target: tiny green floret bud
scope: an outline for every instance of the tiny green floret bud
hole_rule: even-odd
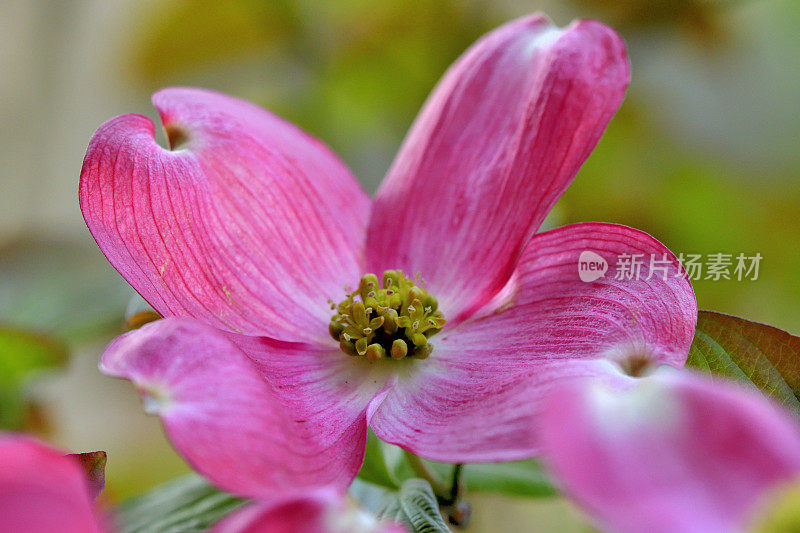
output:
[[[385,358],[386,354],[384,347],[377,343],[373,343],[368,346],[365,355],[368,360],[372,361],[376,361],[380,359]]]
[[[413,352],[413,357],[420,359],[425,359],[429,356],[432,351],[433,347],[430,343],[426,345],[416,347]]]
[[[380,279],[375,274],[369,273],[362,276],[357,290],[347,293],[346,298],[337,305],[332,303],[334,314],[329,325],[329,332],[334,339],[339,341],[342,351],[351,356],[365,357],[369,362],[389,358],[396,360],[407,358],[426,359],[433,348],[428,339],[441,330],[446,321],[435,297],[426,292],[419,277],[410,279],[400,270],[386,270]]]
[[[329,325],[329,332],[333,339],[338,341],[345,327],[343,323],[331,321]]]
[[[398,338],[393,341],[391,349],[391,357],[394,359],[401,359],[407,356],[408,350],[407,343],[403,340]]]

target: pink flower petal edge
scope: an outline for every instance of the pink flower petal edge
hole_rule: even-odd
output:
[[[212,533],[397,533],[402,533],[406,531],[403,527],[392,524],[379,523],[375,518],[364,511],[348,505],[343,496],[331,490],[320,489],[295,499],[272,502],[263,502],[250,504],[225,518],[212,529]]]
[[[634,383],[626,390],[589,380],[567,382],[552,392],[546,402],[541,421],[541,431],[546,461],[565,490],[611,530],[626,532],[725,532],[745,530],[752,514],[773,489],[792,481],[800,481],[800,430],[795,419],[754,390],[735,384],[672,369],[663,369]]]
[[[338,406],[323,398],[307,395],[304,403],[292,396],[291,384],[271,384],[259,371],[256,365],[227,334],[189,318],[173,318],[157,321],[117,338],[102,355],[100,368],[104,373],[132,381],[143,397],[146,411],[160,416],[171,442],[193,467],[223,489],[246,496],[267,499],[290,496],[319,486],[348,487],[362,463],[366,442],[366,406],[371,397],[366,397],[359,411],[348,410],[353,404],[342,401]],[[281,346],[287,358],[304,356],[304,347]]]
[[[93,497],[84,471],[77,460],[31,438],[19,435],[0,433],[0,521],[3,531],[33,533],[50,533],[56,531],[66,533],[96,533],[101,529],[93,508]]]
[[[608,27],[595,21],[578,21],[561,30],[539,14],[509,22],[480,39],[448,70],[421,111],[376,196],[369,224],[367,250],[370,271],[400,268],[411,274],[421,272],[430,290],[436,294],[452,323],[462,320],[488,301],[506,282],[526,244],[588,156],[623,99],[631,75],[623,41]]]
[[[79,192],[80,206],[89,230],[112,265],[163,316],[191,316],[221,329],[294,341],[326,341],[328,316],[327,299],[343,294],[343,285],[357,281],[363,270],[363,242],[370,201],[348,170],[323,144],[258,106],[228,96],[201,89],[168,88],[152,96],[174,148],[166,150],[154,141],[154,126],[148,118],[138,115],[122,115],[100,126],[90,142],[81,172]]]
[[[369,421],[377,436],[427,458],[449,462],[499,461],[526,458],[538,454],[541,445],[534,421],[541,413],[541,400],[553,384],[564,378],[580,376],[604,376],[612,381],[627,380],[618,370],[641,364],[683,366],[693,337],[698,312],[693,291],[674,255],[654,238],[636,229],[612,224],[590,223],[572,225],[536,235],[528,244],[512,278],[496,299],[476,316],[430,339],[435,349],[427,360],[410,362]],[[614,279],[621,254],[652,256],[663,261],[664,269],[651,273],[649,264],[644,264],[637,279]],[[606,275],[592,282],[582,282],[577,268],[582,253],[589,250],[609,263]]]

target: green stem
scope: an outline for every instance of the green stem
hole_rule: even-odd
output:
[[[452,476],[448,498],[440,501],[442,512],[446,515],[449,522],[458,529],[464,529],[468,527],[471,516],[471,506],[464,499],[464,495],[463,464],[455,464],[452,472]]]
[[[458,502],[463,494],[463,464],[455,464],[453,471],[450,489],[450,497],[449,499],[451,504]]]
[[[452,505],[459,501],[463,493],[463,464],[455,464],[450,482],[448,484],[419,457],[409,452],[405,452],[405,455],[416,475],[428,481],[437,497],[442,505]]]
[[[421,458],[411,453],[406,451],[405,455],[409,463],[414,471],[419,477],[428,481],[437,497],[441,497],[449,494],[449,489],[438,475],[426,465]]]
[[[454,464],[450,483],[445,483],[438,474],[429,467],[420,457],[405,451],[405,457],[417,476],[428,481],[436,497],[441,510],[451,524],[460,529],[466,528],[469,524],[471,512],[471,506],[464,499],[463,464]]]

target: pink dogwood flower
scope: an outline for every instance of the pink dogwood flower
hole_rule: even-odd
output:
[[[611,531],[660,533],[752,531],[751,527],[764,521],[771,509],[780,508],[781,492],[793,484],[800,484],[800,428],[796,419],[752,389],[683,371],[665,368],[635,382],[611,384],[598,380],[582,379],[563,384],[550,393],[541,417],[541,441],[547,462],[565,490],[601,522],[601,526]],[[797,531],[796,529],[764,529],[764,531]]]
[[[66,533],[94,533],[102,530],[100,517],[94,507],[94,498],[97,492],[88,479],[86,472],[74,456],[69,456],[31,438],[13,434],[0,434],[0,521],[3,531],[23,533],[50,533],[56,531]]]
[[[140,115],[122,115],[100,126],[89,144],[80,179],[79,202],[89,230],[112,265],[165,318],[116,339],[102,355],[101,370],[132,381],[143,396],[146,409],[159,415],[174,446],[196,469],[223,488],[249,497],[268,498],[324,485],[348,486],[362,463],[368,426],[382,439],[427,458],[449,462],[503,461],[531,457],[540,449],[533,427],[543,392],[559,377],[603,374],[644,358],[675,366],[683,366],[696,322],[695,296],[674,255],[651,236],[627,227],[587,222],[536,234],[545,216],[574,177],[622,101],[630,77],[624,43],[611,29],[595,21],[579,21],[561,30],[539,14],[510,22],[480,39],[447,72],[422,109],[376,196],[371,200],[346,168],[323,144],[259,107],[206,89],[171,88],[152,97],[171,145],[168,150],[155,143],[153,122]],[[577,262],[585,250],[604,261],[609,273],[591,282],[580,281]],[[613,276],[621,255],[661,259],[657,272],[645,262],[637,276]]]

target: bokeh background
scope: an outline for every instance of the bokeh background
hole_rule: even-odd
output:
[[[562,26],[577,17],[595,17],[615,27],[627,41],[634,73],[627,99],[598,146],[548,221],[552,225],[591,220],[619,222],[647,230],[677,253],[760,253],[763,257],[758,281],[695,281],[699,307],[736,314],[800,333],[800,61],[800,3],[795,0],[574,0],[529,1],[353,0],[330,1],[2,0],[0,4],[0,424],[5,429],[25,429],[72,450],[108,449],[107,500],[116,502],[187,470],[163,438],[157,420],[146,418],[130,385],[101,376],[95,366],[103,344],[122,330],[125,308],[133,293],[99,253],[83,223],[77,204],[77,179],[86,145],[96,126],[116,115],[134,111],[157,119],[148,95],[165,85],[197,85],[227,92],[262,104],[321,138],[343,157],[370,192],[374,191],[422,102],[446,67],[478,36],[511,18],[541,9]],[[533,522],[539,530],[586,531],[579,513],[562,501],[532,501],[496,496],[475,496],[474,531],[524,531]]]

